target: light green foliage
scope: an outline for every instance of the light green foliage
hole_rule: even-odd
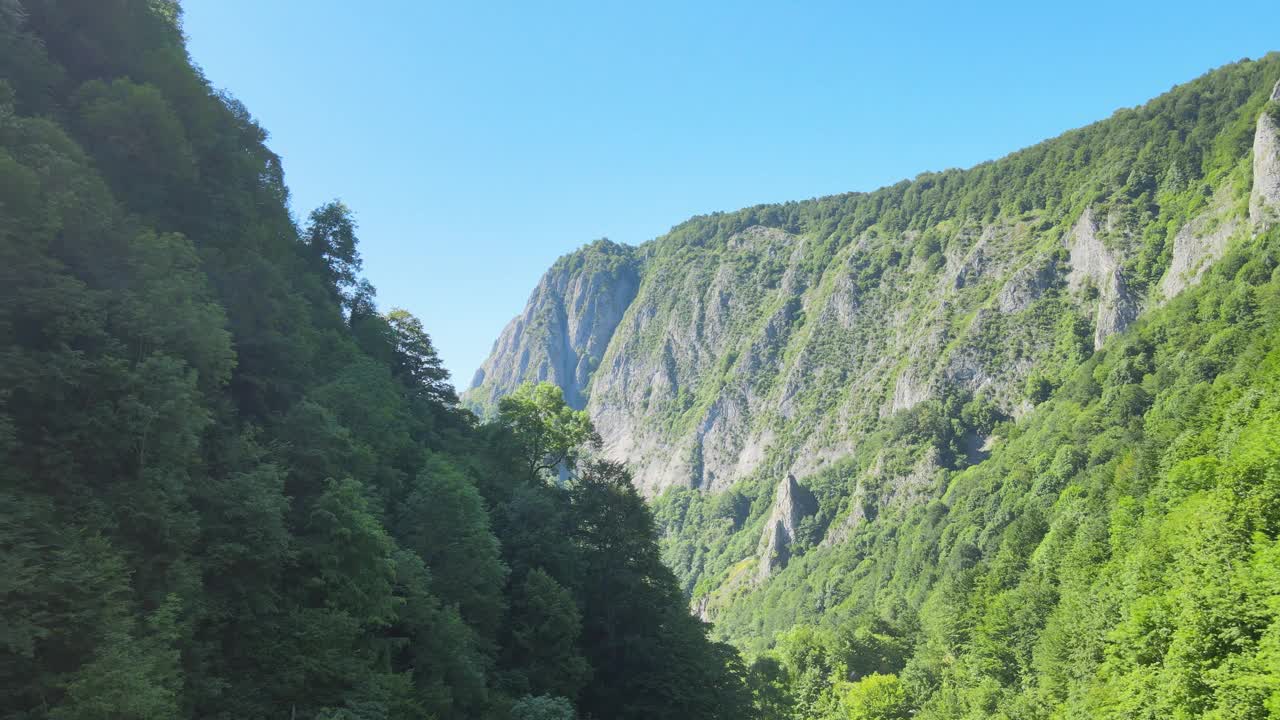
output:
[[[530,478],[557,471],[563,467],[570,469],[576,464],[584,447],[599,446],[599,440],[585,411],[575,411],[564,403],[562,390],[552,383],[525,384],[499,402],[498,422],[510,431],[522,448],[524,468]]]
[[[839,702],[843,716],[849,720],[904,720],[911,716],[907,703],[906,693],[901,683],[896,676],[875,673],[847,685]]]
[[[511,709],[511,720],[573,720],[577,717],[571,703],[563,697],[547,696],[527,696],[514,703]]]

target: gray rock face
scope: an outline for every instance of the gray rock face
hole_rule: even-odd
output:
[[[1137,317],[1139,309],[1137,299],[1129,290],[1120,268],[1119,256],[1105,246],[1100,237],[1100,228],[1095,220],[1092,209],[1086,209],[1065,240],[1070,253],[1070,271],[1068,275],[1068,287],[1075,293],[1097,294],[1094,343],[1096,349],[1101,348],[1106,338],[1127,328]]]
[[[1253,146],[1253,184],[1249,209],[1251,223],[1261,228],[1269,227],[1280,221],[1280,129],[1268,112],[1263,112],[1257,122]],[[1272,102],[1280,102],[1280,81],[1272,92]]]
[[[1058,281],[1054,266],[1047,258],[1037,257],[1032,262],[1015,272],[997,296],[997,306],[1000,311],[1006,313],[1017,313],[1026,309]]]
[[[524,312],[509,323],[495,343],[491,355],[476,373],[469,390],[463,394],[463,403],[484,414],[495,408],[497,400],[526,381],[549,381],[563,388],[566,402],[577,410],[586,407],[588,382],[639,287],[640,261],[636,249],[602,239],[558,260],[543,277],[531,295]]]
[[[584,403],[603,439],[605,456],[630,464],[637,486],[650,497],[673,485],[717,492],[755,473],[802,478],[851,453],[864,427],[933,398],[944,385],[991,393],[1011,414],[1023,405],[1020,388],[1038,353],[1052,347],[1049,339],[1028,337],[1016,344],[990,341],[1006,329],[1000,324],[1061,291],[1057,264],[1028,223],[962,224],[946,238],[944,267],[932,269],[920,259],[886,265],[872,281],[866,277],[868,260],[908,243],[912,237],[864,233],[818,265],[810,238],[754,225],[729,236],[721,247],[632,252],[648,257],[636,281],[637,259],[606,272],[587,260],[560,263],[544,277],[524,313],[507,328],[465,400],[490,404],[525,379],[559,382],[571,404]],[[1101,245],[1090,214],[1073,231],[1073,287],[1082,288],[1086,279],[1102,288],[1103,302],[1078,300],[1098,310],[1101,338],[1131,322],[1137,308],[1118,273],[1119,257]]]
[[[909,370],[899,376],[894,385],[892,401],[889,408],[890,413],[909,409],[922,402],[931,398],[933,394],[927,382],[917,377]]]
[[[822,542],[822,546],[831,546],[844,542],[861,525],[874,519],[882,509],[907,507],[928,496],[941,468],[936,449],[929,449],[905,475],[894,477],[885,472],[883,453],[879,454],[864,475],[859,478],[848,513],[831,524]],[[887,488],[887,494],[868,498],[867,486]]]
[[[1211,205],[1207,210],[1184,225],[1175,236],[1170,265],[1160,283],[1160,293],[1164,299],[1172,298],[1188,287],[1198,283],[1206,269],[1224,253],[1229,242],[1241,224],[1232,213],[1233,190],[1228,183],[1217,192]]]
[[[803,308],[795,301],[806,283],[795,271],[804,251],[801,239],[780,230],[755,226],[729,237],[721,253],[697,253],[646,272],[646,280],[593,380],[588,409],[605,444],[605,454],[612,459],[630,462],[638,486],[650,495],[670,486],[696,487],[716,492],[759,466],[772,435],[755,421],[769,413],[770,397],[760,389],[778,371],[777,362]],[[677,427],[656,418],[678,419]]]
[[[790,558],[792,545],[796,539],[799,525],[802,519],[816,512],[818,504],[812,493],[798,483],[793,475],[787,475],[777,486],[773,508],[765,526],[761,542],[761,559],[757,575],[758,579],[764,579],[777,569],[785,567]]]

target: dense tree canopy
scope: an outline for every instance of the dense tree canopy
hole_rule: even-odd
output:
[[[1014,422],[983,396],[950,391],[883,419],[857,456],[810,478],[821,509],[799,524],[791,565],[756,592],[734,595],[718,632],[750,652],[747,664],[688,609],[715,581],[743,575],[743,528],[763,523],[771,494],[745,484],[718,495],[673,490],[650,510],[623,465],[600,459],[593,424],[550,384],[526,385],[503,400],[490,424],[461,409],[423,322],[400,308],[381,313],[361,269],[355,214],[336,200],[295,221],[280,161],[244,105],[211,87],[185,54],[179,5],[171,0],[0,0],[0,611],[0,709],[18,720],[214,718],[567,720],[572,719],[1210,718],[1248,720],[1280,715],[1280,228],[1248,235],[1191,288],[1095,352],[1077,316],[1052,317],[1054,358],[1026,379],[1027,413]],[[1142,288],[1167,264],[1168,238],[1226,177],[1244,192],[1250,132],[1258,112],[1280,113],[1257,89],[1278,60],[1236,64],[1149,105],[977,169],[931,174],[878,191],[694,219],[658,243],[652,257],[673,264],[757,223],[810,235],[815,268],[869,229],[911,233],[912,245],[858,257],[856,283],[875,284],[886,267],[912,259],[935,271],[944,261],[937,223],[1038,211],[1047,228],[1069,223],[1094,204],[1148,220],[1124,274]],[[891,462],[926,454],[937,463],[937,495],[877,517],[875,502],[837,508],[865,519],[841,544],[819,545],[855,467],[877,453]],[[994,439],[988,457],[967,447],[976,436]]]
[[[628,499],[624,511],[582,500],[594,480],[566,475],[595,432],[549,388],[529,388],[536,413],[516,406],[488,427],[461,409],[423,323],[403,310],[378,313],[373,286],[361,279],[355,215],[341,202],[325,204],[299,228],[290,217],[280,161],[264,144],[266,134],[234,98],[212,90],[185,55],[177,4],[147,0],[4,0],[0,5],[0,316],[0,673],[0,707],[12,718],[409,718],[736,717],[722,699],[744,691],[733,653],[710,642],[658,560],[652,520],[622,473],[610,474],[610,491]],[[616,587],[665,623],[620,614],[601,587]],[[614,525],[629,530],[607,549],[589,541],[591,529]],[[646,558],[640,572],[613,566],[610,552]],[[636,683],[664,672],[664,695]],[[671,662],[697,667],[698,674],[673,675]]]

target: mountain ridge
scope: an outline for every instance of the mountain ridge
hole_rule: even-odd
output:
[[[1090,151],[1091,137],[1131,132],[1153,108],[1177,103],[1209,74],[1143,105],[967,170],[927,173],[879,190],[698,216],[632,251],[646,260],[635,289],[626,282],[590,334],[589,348],[561,350],[563,321],[541,341],[510,343],[541,314],[568,315],[550,287],[575,262],[594,268],[595,245],[560,258],[534,291],[524,313],[506,328],[463,399],[481,410],[523,381],[553,380],[575,404],[588,409],[604,437],[607,456],[636,464],[637,482],[650,496],[683,485],[721,490],[767,466],[772,475],[807,474],[850,452],[850,442],[786,439],[786,435],[856,436],[862,426],[936,395],[939,385],[958,385],[970,392],[986,392],[1008,416],[1026,412],[1026,400],[1017,396],[1052,327],[1023,338],[1029,357],[997,357],[982,344],[1007,317],[1023,313],[1050,291],[1060,291],[1069,307],[1090,318],[1093,350],[1148,308],[1195,281],[1241,226],[1233,219],[1241,187],[1255,183],[1242,177],[1202,198],[1184,188],[1184,206],[1155,219],[1179,226],[1158,243],[1144,242],[1143,194],[1171,176],[1194,175],[1183,157],[1157,169],[1155,159],[1128,169],[1153,176],[1130,184],[1153,186],[1116,198],[1083,160],[1085,184],[1023,188],[1012,204],[998,189],[981,200],[1010,207],[923,207],[940,186],[980,183],[1010,164],[1028,167],[1069,152]],[[817,370],[892,393],[877,404],[856,398],[818,399],[825,421],[801,430],[792,421],[797,402],[817,394],[809,378],[829,330],[900,364],[816,362]],[[897,337],[875,337],[866,320],[877,312],[900,332]],[[1260,106],[1270,79],[1255,80],[1246,100]],[[584,290],[603,293],[609,280],[593,270]],[[1254,191],[1248,204],[1262,208],[1275,190]],[[1275,66],[1275,56],[1227,68]],[[930,368],[917,359],[922,353],[947,356]],[[900,298],[872,285],[908,285]],[[785,459],[785,448],[799,444],[805,457]],[[579,292],[571,306],[584,308],[592,299]],[[1267,114],[1249,139],[1262,138]],[[576,362],[573,372],[558,370],[568,359]],[[1243,110],[1246,98],[1233,97],[1234,109]],[[1141,137],[1150,147],[1164,139]]]
[[[778,692],[778,718],[891,717],[1265,717],[1280,711],[1277,545],[1280,534],[1280,411],[1276,404],[1280,314],[1280,54],[1215,70],[1137,108],[972,169],[930,174],[880,190],[697,217],[637,249],[646,257],[641,282],[591,378],[586,405],[610,457],[629,460],[662,528],[664,561],[675,570],[694,611],[753,660],[758,703]]]

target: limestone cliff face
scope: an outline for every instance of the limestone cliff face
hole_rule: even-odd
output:
[[[1253,187],[1250,200],[1250,219],[1256,226],[1268,226],[1280,221],[1280,126],[1271,112],[1263,112],[1258,119],[1253,144]],[[1271,94],[1271,103],[1280,103],[1280,82],[1277,83]]]
[[[1070,272],[1068,276],[1068,286],[1074,293],[1084,293],[1086,300],[1096,300],[1094,347],[1099,350],[1108,336],[1124,330],[1136,319],[1138,312],[1137,300],[1121,271],[1121,258],[1117,252],[1104,244],[1100,235],[1100,228],[1091,209],[1086,211],[1074,226],[1066,241],[1070,254]]]
[[[776,229],[752,226],[730,237],[720,253],[679,252],[655,262],[594,378],[589,408],[610,457],[632,463],[639,486],[651,493],[673,485],[718,490],[758,468],[769,438],[757,420],[770,415],[773,398],[765,389],[776,375],[778,363],[801,310],[798,300],[804,281],[794,269],[802,255],[802,239]]]
[[[804,477],[853,452],[861,432],[882,418],[935,397],[946,387],[987,394],[1012,414],[1022,401],[1020,388],[1036,357],[1052,349],[1054,326],[1023,321],[1052,308],[1091,316],[1097,345],[1132,322],[1140,308],[1121,271],[1126,251],[1108,247],[1092,210],[1085,210],[1060,243],[1070,250],[1066,262],[1054,254],[1052,236],[1036,229],[1036,219],[957,224],[941,235],[937,255],[907,254],[917,236],[867,231],[825,258],[813,237],[748,222],[713,245],[694,246],[676,234],[648,245],[642,273],[633,252],[609,272],[584,259],[574,272],[562,261],[544,277],[524,313],[507,328],[465,399],[488,404],[523,380],[548,380],[561,384],[571,405],[584,403],[603,438],[606,456],[630,463],[639,488],[652,496],[673,485],[715,492],[754,474]]]
[[[1031,221],[955,225],[942,237],[937,258],[905,256],[917,236],[867,232],[818,263],[820,248],[812,238],[754,224],[732,233],[717,248],[660,250],[592,381],[589,409],[611,457],[630,462],[640,487],[651,495],[672,486],[718,491],[754,474],[804,477],[853,452],[861,432],[879,419],[937,396],[944,386],[989,394],[1013,413],[1021,402],[1020,388],[1037,354],[1050,350],[1052,328],[1028,325],[1019,319],[1050,307],[1076,307],[1065,283],[1069,265],[1056,260]],[[1102,338],[1133,319],[1132,299],[1118,291],[1117,258],[1107,255],[1110,306],[1101,314]],[[1081,298],[1079,312],[1092,311],[1095,301]],[[1012,342],[992,342],[1013,327]],[[1080,263],[1099,262],[1085,253]]]
[[[555,383],[563,389],[567,404],[577,409],[585,408],[587,389],[591,375],[604,353],[618,324],[635,295],[639,284],[640,260],[636,249],[604,240],[600,240],[558,260],[543,277],[531,295],[524,311],[509,323],[495,343],[491,355],[476,373],[469,389],[463,395],[463,403],[484,414],[493,409],[498,399],[526,381]]]
[[[1240,229],[1243,223],[1232,208],[1235,188],[1227,182],[1214,197],[1208,209],[1187,223],[1179,230],[1174,238],[1170,265],[1161,281],[1160,294],[1163,299],[1172,298],[1186,288],[1197,283],[1213,262],[1220,258],[1231,240]]]

